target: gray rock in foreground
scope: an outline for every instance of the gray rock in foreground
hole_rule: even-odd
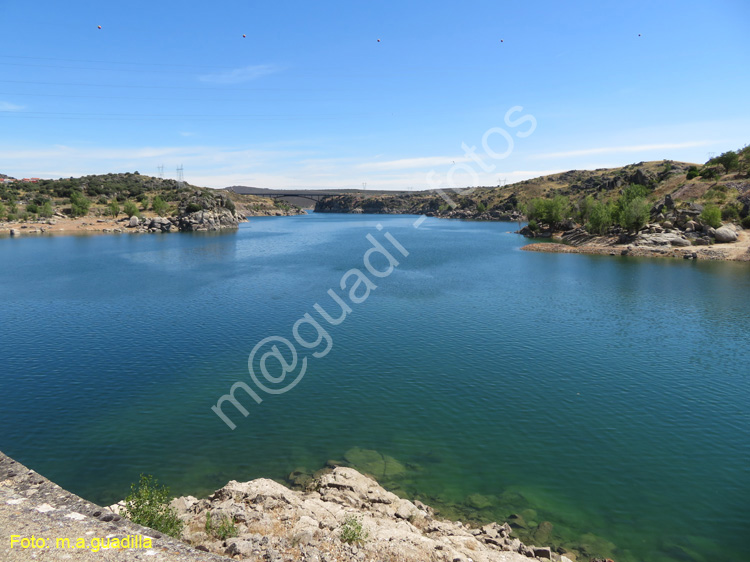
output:
[[[35,472],[0,452],[0,561],[5,562],[26,562],[30,560],[53,562],[74,560],[90,562],[115,561],[187,562],[227,562],[227,558],[194,549],[183,542],[165,536],[151,529],[137,525],[118,515],[114,514],[67,491]],[[108,537],[121,539],[134,536],[147,537],[152,540],[152,548],[100,549],[96,551],[90,548],[75,548],[76,540],[83,537],[89,547],[93,538],[104,539]],[[32,537],[46,539],[48,547],[41,549],[24,549],[15,544],[11,548],[11,538],[14,534],[27,539]],[[68,538],[72,547],[57,547],[57,538]]]
[[[306,492],[293,491],[272,480],[260,479],[242,483],[233,481],[204,500],[188,497],[179,498],[171,502],[187,525],[183,539],[190,543],[207,547],[209,551],[252,561],[283,560],[317,561],[328,560],[358,560],[363,561],[398,560],[404,562],[430,561],[521,562],[535,557],[550,558],[564,562],[569,560],[543,547],[528,547],[510,536],[511,527],[494,523],[474,530],[461,523],[437,519],[432,509],[423,504],[403,499],[384,489],[374,480],[350,468],[338,467],[317,477]],[[236,536],[225,538],[206,534],[206,518],[210,511],[212,523],[231,520],[235,522]],[[368,538],[356,544],[341,541],[342,529],[353,517],[360,522]]]

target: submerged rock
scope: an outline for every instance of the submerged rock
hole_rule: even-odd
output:
[[[482,494],[475,493],[468,496],[465,503],[472,508],[478,510],[486,509],[491,507],[496,504],[496,499],[489,496],[482,495]]]
[[[379,479],[386,479],[395,477],[404,474],[407,468],[394,458],[387,455],[382,454],[377,451],[356,447],[347,451],[344,456],[345,460],[353,467],[360,471],[373,476]]]

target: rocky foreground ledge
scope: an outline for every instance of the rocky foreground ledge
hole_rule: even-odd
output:
[[[341,562],[345,561],[454,562],[521,562],[536,559],[570,562],[569,558],[544,547],[527,546],[510,536],[510,526],[493,523],[477,528],[436,518],[431,508],[419,502],[413,503],[385,490],[372,479],[351,468],[339,467],[319,475],[307,492],[293,491],[271,480],[259,479],[242,483],[233,481],[202,501],[189,496],[173,500],[172,504],[186,523],[181,542],[130,522],[118,512],[117,506],[103,508],[74,495],[0,452],[0,561],[9,562],[33,560],[55,561],[70,560],[126,560],[192,562],[217,562],[230,559],[256,562]],[[82,537],[89,543],[96,537],[102,544],[127,537],[142,537],[151,540],[151,548],[56,548],[56,538],[69,538],[73,546]],[[35,540],[46,539],[46,548],[22,548],[12,536]],[[347,542],[342,534],[353,521],[361,525],[361,532]],[[231,532],[217,532],[223,522],[232,521]]]
[[[431,508],[417,501],[413,503],[385,490],[373,479],[347,467],[338,467],[319,475],[306,492],[292,490],[272,480],[260,479],[242,483],[233,481],[204,500],[188,497],[178,498],[172,503],[185,523],[183,540],[202,549],[242,560],[275,562],[292,561],[322,562],[329,561],[378,561],[517,562],[539,559],[571,562],[566,558],[546,547],[527,546],[511,536],[510,525],[493,523],[477,528],[471,528],[461,523],[438,519]],[[206,533],[206,522],[209,512],[211,522],[232,521],[236,522],[236,537],[221,539]],[[342,541],[342,534],[354,520],[362,527],[362,540]]]
[[[184,543],[147,528],[135,524],[126,519],[63,489],[51,481],[0,452],[0,562],[25,562],[32,560],[51,562],[75,560],[88,562],[117,561],[186,562],[226,562],[228,558],[198,551]],[[96,539],[99,544],[117,538],[121,540],[129,536],[130,548],[111,549],[91,548],[92,539]],[[132,548],[136,543],[142,545],[146,537],[151,541],[151,548]],[[71,546],[58,548],[57,539],[68,539]],[[86,541],[86,548],[75,548],[76,541],[82,538]],[[28,547],[24,548],[21,543],[24,538],[28,541]],[[141,537],[136,542],[132,537]]]

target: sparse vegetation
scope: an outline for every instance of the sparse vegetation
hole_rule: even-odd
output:
[[[138,485],[132,483],[130,492],[125,501],[125,510],[129,519],[137,524],[145,526],[176,538],[181,537],[183,522],[179,519],[175,510],[169,506],[170,498],[169,489],[163,486],[159,486],[157,480],[150,475],[141,474]]]
[[[127,200],[123,207],[123,211],[127,216],[129,218],[139,215],[139,211],[137,205],[131,201]]]
[[[237,529],[234,521],[228,517],[222,515],[217,518],[218,522],[213,519],[210,511],[206,511],[206,516],[205,531],[207,535],[223,541],[229,538],[238,536]]]
[[[115,200],[112,200],[108,205],[107,210],[109,215],[116,219],[117,218],[121,211],[119,203]]]
[[[341,527],[340,536],[341,541],[347,543],[352,544],[365,542],[369,535],[367,531],[363,526],[361,520],[354,516],[348,516],[344,521]]]
[[[702,168],[699,174],[703,179],[710,180],[718,178],[722,175],[721,170],[716,166],[706,166]]]
[[[87,215],[90,207],[90,202],[81,192],[77,191],[73,191],[70,193],[71,213],[72,217],[81,217]]]
[[[45,218],[49,218],[53,216],[54,212],[53,206],[49,200],[46,200],[41,206],[39,210],[39,216]]]
[[[711,204],[707,204],[701,213],[700,217],[702,221],[714,228],[718,228],[722,225],[721,216],[721,211],[719,207],[715,205]]]
[[[152,202],[152,210],[159,216],[163,216],[167,214],[168,208],[168,204],[159,196],[155,196]]]

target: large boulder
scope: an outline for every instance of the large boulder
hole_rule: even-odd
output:
[[[634,242],[636,245],[645,246],[668,246],[683,247],[692,245],[690,241],[684,237],[674,232],[668,233],[640,233],[636,238]]]
[[[717,242],[724,243],[730,243],[736,241],[738,237],[736,232],[732,229],[726,226],[723,226],[715,230],[714,237]]]
[[[159,230],[163,232],[169,232],[173,226],[171,221],[167,218],[160,217],[156,217],[150,220],[149,229]]]

